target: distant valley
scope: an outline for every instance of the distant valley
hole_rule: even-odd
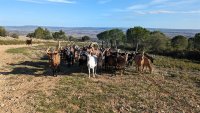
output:
[[[96,35],[101,32],[107,30],[114,29],[111,27],[45,27],[47,26],[43,27],[46,28],[50,30],[51,32],[60,31],[58,30],[63,30],[68,36],[71,35],[76,37],[80,37],[85,35],[89,36],[93,38],[96,38]],[[173,37],[177,35],[181,35],[185,36],[189,38],[194,36],[196,33],[200,33],[200,29],[173,29],[151,28],[147,28],[148,30],[153,31],[160,31],[162,32],[169,37]],[[5,26],[6,30],[12,33],[18,33],[20,35],[26,35],[26,34],[34,31],[38,26]],[[125,32],[128,28],[118,28],[121,29]]]

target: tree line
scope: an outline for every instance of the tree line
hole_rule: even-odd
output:
[[[65,32],[62,30],[61,30],[54,32],[50,32],[47,28],[37,27],[39,28],[35,29],[33,33],[29,33],[28,32],[27,37],[40,39],[44,39],[49,40],[49,39],[58,40],[64,40],[73,41],[77,41],[79,40],[78,39],[72,36],[67,36]],[[88,36],[84,36],[80,38],[82,39],[78,41],[84,41],[90,40],[90,37]]]
[[[110,47],[117,48],[128,49],[132,51],[145,51],[151,53],[163,55],[172,56],[182,58],[194,59],[199,60],[200,58],[200,33],[195,34],[195,36],[190,38],[180,35],[178,35],[172,38],[170,38],[163,33],[159,31],[150,31],[147,29],[139,26],[139,27],[130,28],[125,32],[124,32],[120,29],[113,29],[101,32],[102,33],[97,34],[97,38],[102,41],[102,45],[106,46],[107,47],[112,46]]]
[[[89,36],[84,36],[79,39],[74,37],[75,36],[67,36],[65,32],[62,30],[57,31],[55,32],[51,32],[46,28],[39,27],[35,29],[32,33],[28,33],[26,36],[30,38],[44,39],[47,40],[53,39],[54,40],[61,40],[76,41],[87,41],[91,39]],[[4,37],[9,36],[14,37],[12,38],[17,38],[20,36],[16,33],[11,33],[7,32],[5,28],[0,26],[0,36]]]

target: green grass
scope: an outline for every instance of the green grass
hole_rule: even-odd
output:
[[[191,60],[180,59],[176,59],[168,57],[161,56],[157,56],[156,60],[155,61],[155,65],[160,66],[158,67],[170,68],[174,69],[189,70],[195,70],[200,71],[200,63],[196,63],[191,61]]]
[[[0,38],[0,45],[15,45],[26,44],[26,41],[24,40],[15,39],[11,40],[1,40]],[[38,41],[33,41],[33,44],[40,44],[44,42]]]
[[[25,41],[21,40],[13,39],[15,40],[0,40],[0,45],[14,45],[21,44],[25,44]]]
[[[23,48],[14,48],[6,50],[7,53],[18,54],[22,54],[28,56],[30,53],[30,48],[26,47],[21,47]]]

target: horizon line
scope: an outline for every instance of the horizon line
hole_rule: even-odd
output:
[[[138,26],[128,27],[123,27],[117,26],[119,27],[114,26],[114,27],[113,26],[107,27],[102,27],[104,26],[100,27],[88,26],[53,26],[39,25],[6,25],[4,26],[3,24],[3,27],[51,27],[64,28],[131,28],[138,27]],[[200,28],[166,28],[162,27],[164,28],[158,27],[147,27],[139,26],[140,27],[142,27],[148,29],[170,29],[185,30],[200,30]]]

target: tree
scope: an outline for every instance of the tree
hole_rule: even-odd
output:
[[[51,39],[53,38],[50,31],[46,28],[45,29],[43,32],[44,36],[44,39],[48,39],[46,40]]]
[[[113,46],[113,42],[116,49],[119,45],[119,42],[122,41],[124,40],[122,39],[126,36],[125,35],[122,30],[118,29],[113,29],[109,31],[109,35],[112,48]]]
[[[146,48],[152,51],[157,52],[163,51],[167,49],[168,47],[168,45],[167,45],[169,41],[169,38],[163,33],[159,31],[155,31],[151,32],[149,37],[146,41],[147,45],[146,43]]]
[[[7,36],[7,32],[4,27],[1,27],[0,25],[0,36],[4,37]]]
[[[73,36],[69,36],[68,40],[71,41],[73,41],[74,37]]]
[[[194,44],[195,46],[194,38],[189,38],[188,41],[188,48],[186,49],[190,50],[194,50],[194,46],[195,48]]]
[[[55,32],[52,34],[53,38],[57,40],[60,39],[66,39],[68,37],[66,36],[64,31],[60,30],[59,32]]]
[[[43,28],[39,27],[34,31],[35,38],[41,39],[45,39],[44,30]]]
[[[109,31],[103,31],[105,32],[100,32],[102,33],[97,34],[97,38],[102,41],[102,49],[103,47],[103,41],[107,42],[106,43],[107,48],[108,46],[108,41],[110,40],[109,37]]]
[[[200,50],[200,33],[196,33],[198,34],[195,34],[194,41],[194,45],[195,49],[196,49]]]
[[[33,33],[29,33],[25,36],[31,38],[35,37],[35,34]]]
[[[105,31],[98,34],[97,33],[97,38],[102,41],[102,47],[103,45],[103,41],[105,41],[108,47],[108,44],[110,41],[111,47],[114,47],[115,45],[116,49],[119,45],[119,42],[124,41],[125,35],[122,30],[118,29],[113,29],[111,30]]]
[[[80,39],[82,39],[82,41],[86,41],[90,40],[90,37],[88,36],[84,36]]]
[[[150,31],[147,30],[147,29],[140,27],[136,27],[128,29],[126,33],[127,39],[127,41],[128,39],[131,44],[132,42],[133,47],[137,48],[136,49],[136,53],[138,50],[138,46],[142,44],[142,43],[149,35]]]
[[[171,44],[174,49],[179,50],[183,50],[187,48],[188,46],[188,42],[187,38],[181,35],[180,35],[173,37],[171,40]]]

